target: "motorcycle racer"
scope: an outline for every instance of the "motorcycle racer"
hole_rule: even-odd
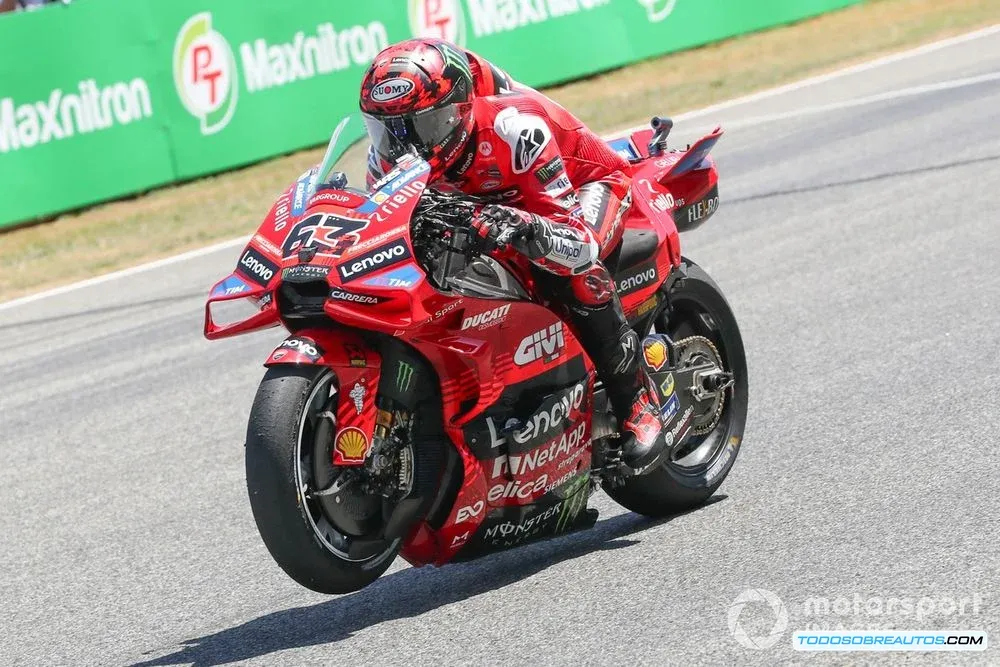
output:
[[[518,253],[531,260],[540,294],[551,306],[565,306],[574,330],[597,369],[622,432],[622,460],[632,468],[642,468],[656,459],[665,446],[656,398],[646,387],[645,371],[639,361],[638,337],[628,324],[611,276],[601,260],[613,252],[622,239],[622,221],[632,202],[626,162],[564,108],[537,91],[518,83],[485,59],[439,39],[413,39],[389,47],[377,55],[362,81],[360,105],[370,140],[369,185],[384,174],[398,158],[414,148],[431,166],[434,187],[459,191],[495,202],[485,206],[473,226],[487,248],[499,255]]]

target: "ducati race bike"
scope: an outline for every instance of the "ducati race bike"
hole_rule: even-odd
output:
[[[606,259],[630,322],[642,342],[642,359],[660,403],[667,448],[655,464],[633,471],[621,463],[619,437],[592,362],[561,315],[535,303],[531,274],[524,265],[483,254],[469,225],[484,201],[428,187],[429,165],[414,155],[406,155],[368,191],[351,188],[335,166],[345,150],[339,140],[348,118],[335,131],[323,161],[283,192],[239,258],[235,271],[212,288],[206,308],[205,334],[210,340],[282,325],[291,334],[268,356],[247,427],[245,458],[249,500],[259,532],[275,561],[299,584],[322,593],[343,593],[360,589],[378,578],[399,554],[413,565],[452,563],[593,526],[598,512],[586,506],[598,487],[629,510],[656,518],[695,508],[711,497],[732,468],[741,444],[747,409],[747,367],[738,324],[718,285],[699,266],[681,255],[678,233],[702,224],[718,210],[718,173],[709,152],[722,135],[720,128],[680,152],[667,149],[670,120],[653,119],[652,127],[608,142],[630,163],[633,201],[620,246]]]

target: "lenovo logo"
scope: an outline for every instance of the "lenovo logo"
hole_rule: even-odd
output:
[[[350,263],[345,263],[338,266],[338,271],[343,282],[349,282],[386,267],[395,264],[404,259],[411,257],[409,249],[405,242],[401,239],[395,242],[360,256]]]

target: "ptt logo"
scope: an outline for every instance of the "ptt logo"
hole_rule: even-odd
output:
[[[193,16],[184,23],[179,32],[175,43],[173,61],[174,80],[178,94],[185,109],[199,120],[202,134],[209,135],[220,131],[229,123],[235,110],[238,94],[236,62],[232,49],[226,39],[212,28],[212,16],[210,12],[203,12]]]
[[[673,11],[675,7],[677,0],[638,0],[641,5],[646,9],[648,22],[657,23],[667,19]]]
[[[446,40],[461,45],[465,45],[465,24],[461,0],[409,0],[409,19],[412,34],[416,37],[437,38]]]

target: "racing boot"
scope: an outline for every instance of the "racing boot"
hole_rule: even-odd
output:
[[[602,306],[588,306],[578,302],[570,306],[575,331],[588,354],[593,361],[617,420],[622,438],[621,456],[624,463],[634,469],[640,469],[654,462],[664,450],[666,444],[656,396],[647,388],[646,373],[639,359],[640,350],[638,335],[629,327],[618,294],[613,292],[611,300]]]

